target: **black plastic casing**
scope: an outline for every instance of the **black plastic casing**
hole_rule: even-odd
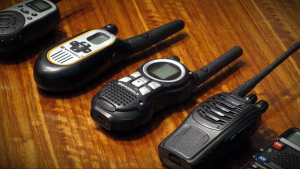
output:
[[[52,2],[47,0],[46,2],[52,5],[56,9],[53,11],[48,13],[47,15],[40,18],[24,26],[20,29],[19,30],[12,33],[6,34],[2,34],[0,31],[0,52],[13,52],[17,51],[21,49],[27,44],[43,36],[53,30],[59,25],[61,16],[60,17],[60,12],[58,7]],[[7,9],[9,10],[3,10],[0,14],[2,14],[6,15],[11,13],[12,12],[20,16],[20,17],[24,17],[26,22],[27,17],[23,16],[25,15],[19,11],[11,10]],[[25,1],[24,3],[31,2],[29,1]],[[46,11],[45,11],[41,13],[43,13],[48,12]],[[37,12],[38,16],[40,13],[38,12]],[[35,16],[31,18],[35,19]],[[17,6],[18,4],[14,5]]]
[[[41,88],[45,90],[59,92],[63,92],[77,89],[119,62],[126,57],[149,47],[162,40],[183,29],[185,24],[182,20],[176,20],[171,22],[137,36],[124,40],[119,39],[115,36],[111,36],[112,34],[116,35],[118,31],[118,28],[112,24],[107,25],[101,29],[94,29],[83,32],[53,46],[44,51],[36,61],[34,69],[34,75],[37,85]],[[103,46],[101,44],[93,44],[99,46],[95,47],[92,47],[91,51],[74,51],[72,42],[77,43],[77,41],[85,42],[87,46],[91,47],[89,40],[84,38],[86,36],[82,34],[88,33],[93,30],[98,33],[103,34],[110,35],[112,42]],[[72,53],[72,56],[76,56],[79,60],[68,64],[62,64],[52,63],[48,60],[50,57],[54,57],[55,54],[51,55],[51,52],[62,47],[63,49],[61,53],[57,52],[59,58],[62,58],[61,54],[65,56],[65,51],[69,51],[66,53]],[[65,47],[69,45],[64,43],[68,41],[72,41],[69,43],[72,47]],[[63,44],[61,47],[57,47],[62,44]],[[84,37],[79,37],[81,35]]]
[[[163,164],[164,165],[169,168],[183,168],[192,169],[211,168],[220,158],[224,159],[232,150],[236,148],[253,134],[257,130],[261,123],[261,110],[255,105],[238,96],[227,93],[223,93],[213,96],[206,100],[194,109],[178,128],[169,136],[161,142],[158,148],[160,158]],[[226,115],[223,117],[213,113],[212,111],[221,112]]]
[[[102,90],[97,93],[92,100],[91,115],[93,119],[108,130],[128,130],[144,124],[152,118],[153,113],[166,107],[172,105],[182,102],[189,97],[194,89],[216,73],[242,55],[242,49],[238,46],[236,46],[205,66],[193,72],[189,71],[185,66],[179,62],[180,59],[176,56],[166,59],[158,59],[150,61],[140,66],[137,70],[138,75],[134,75],[134,73],[123,78],[109,83],[104,86]],[[157,76],[150,70],[164,63],[168,63],[175,69],[177,69],[176,73],[169,77],[161,78],[157,75]],[[153,83],[160,87],[152,87]],[[167,71],[166,73],[174,71],[165,70],[161,72]]]
[[[97,93],[93,98],[91,106],[91,117],[100,124],[104,127],[109,130],[128,130],[144,124],[150,120],[155,112],[164,108],[168,106],[173,105],[179,103],[188,98],[191,94],[194,88],[191,82],[193,77],[189,70],[183,65],[182,65],[185,69],[185,76],[178,81],[170,83],[162,82],[157,81],[153,79],[149,80],[160,83],[162,86],[154,91],[147,95],[137,95],[131,94],[120,86],[118,83],[124,83],[117,80],[110,82],[104,86],[102,90]],[[114,95],[114,91],[116,91],[116,97],[118,97],[117,94],[124,93],[124,98],[116,98],[118,99],[123,100],[124,105],[120,104],[119,106],[115,101],[114,103],[113,97],[108,96],[108,94]],[[140,72],[142,77],[147,77],[142,70],[146,62],[136,70]],[[123,84],[133,89],[137,93],[139,93],[138,89],[131,84],[125,83]],[[103,106],[103,104],[98,101],[103,102],[102,99],[108,107]],[[142,101],[143,105],[140,104]]]
[[[274,147],[273,146],[274,141],[270,142],[260,149],[260,152],[254,155],[252,161],[249,162],[240,169],[247,169],[253,166],[257,166],[260,169],[298,169],[300,166],[300,147],[294,144],[287,140],[286,139],[287,137],[293,133],[298,132],[300,133],[300,129],[294,127],[289,129],[282,134],[276,140],[285,146],[282,149],[278,150]],[[262,155],[268,159],[265,163],[260,162],[257,158],[261,155]]]
[[[57,65],[50,62],[47,57],[48,52],[52,49],[87,32],[92,30],[88,30],[65,40],[52,46],[47,49],[42,53],[40,55],[36,61],[34,68],[34,78],[36,82],[39,87],[45,90],[52,91],[69,91],[77,88],[85,84],[118,62],[118,61],[131,54],[131,48],[128,43],[123,42],[125,41],[117,38],[114,42],[107,47],[71,65]]]

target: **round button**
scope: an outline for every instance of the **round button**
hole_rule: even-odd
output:
[[[32,20],[32,17],[30,16],[27,17],[28,20]]]
[[[30,15],[34,16],[37,16],[37,13],[33,13]]]
[[[27,9],[23,8],[22,7],[21,12],[22,12],[26,14],[29,14],[29,11]]]
[[[0,25],[3,26],[8,25],[9,24],[11,20],[10,21],[10,17],[1,17],[0,20]]]
[[[25,22],[25,17],[20,12],[12,11],[0,11],[0,34],[7,34],[12,33],[19,30],[24,26]]]
[[[18,5],[19,8],[23,7],[23,5]]]

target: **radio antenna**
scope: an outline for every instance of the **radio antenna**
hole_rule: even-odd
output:
[[[298,41],[292,46],[283,54],[271,64],[258,74],[254,77],[243,84],[231,92],[233,94],[235,94],[242,97],[246,96],[246,94],[250,92],[259,82],[271,72],[279,65],[290,56],[300,48],[300,41]]]
[[[204,82],[215,74],[229,64],[238,58],[243,54],[243,51],[241,47],[237,46],[236,46],[231,49],[215,60],[211,62],[205,66],[193,72],[193,74],[195,78],[194,82],[194,86],[196,87],[200,84]]]
[[[184,21],[183,21],[179,19],[154,29],[142,34],[125,40],[126,41],[130,44],[132,53],[136,53],[149,47],[166,38],[183,29],[185,25]]]

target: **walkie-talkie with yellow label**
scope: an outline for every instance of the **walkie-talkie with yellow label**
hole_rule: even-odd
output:
[[[95,29],[89,30],[72,37],[49,48],[40,55],[35,64],[34,71],[34,77],[36,82],[39,87],[45,90],[56,91],[68,91],[79,87],[85,84],[109,68],[115,65],[124,58],[147,48],[179,31],[184,28],[185,24],[182,20],[176,20],[174,21],[145,33],[125,40],[120,39],[116,36],[118,29],[115,25],[110,24],[100,29]]]

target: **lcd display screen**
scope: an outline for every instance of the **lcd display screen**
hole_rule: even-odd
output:
[[[296,132],[292,134],[287,137],[286,139],[299,147],[300,147],[300,133],[298,132]]]
[[[40,0],[35,0],[37,1],[33,1],[27,4],[30,4],[27,6],[32,6],[34,10],[35,7],[36,9],[37,7],[38,11],[44,11],[51,8],[51,5],[45,2]]]
[[[169,64],[167,63],[163,63],[161,64],[157,65],[159,66],[153,67],[153,68],[149,70],[149,72],[155,75],[161,79],[166,79],[171,76],[174,75],[180,71]]]
[[[102,33],[97,33],[87,38],[88,41],[96,45],[98,45],[110,39],[110,38],[109,36]]]

